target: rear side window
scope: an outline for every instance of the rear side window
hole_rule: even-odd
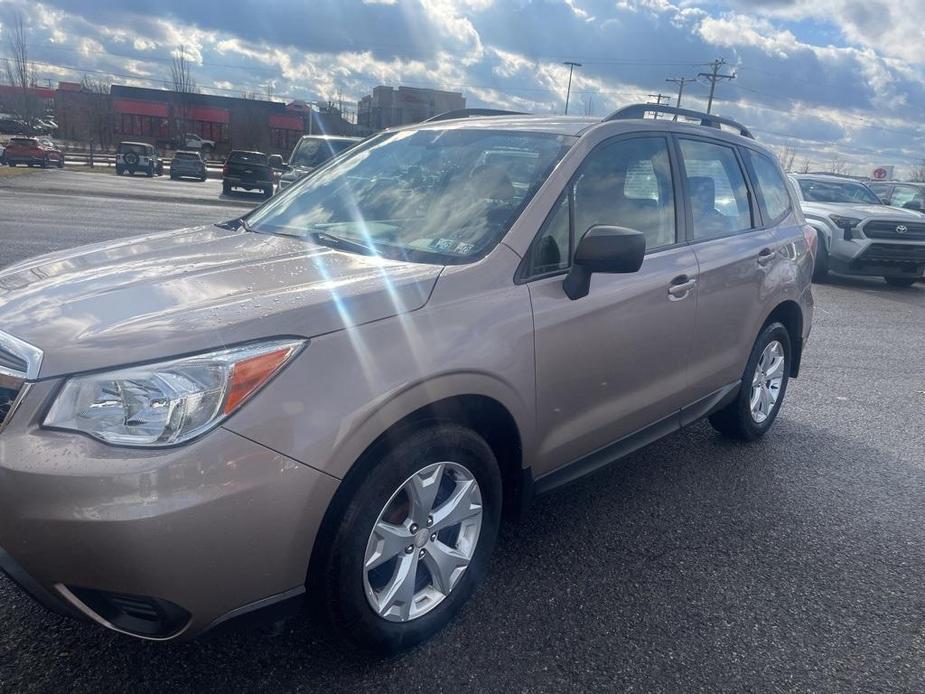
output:
[[[681,139],[681,149],[685,168],[693,221],[693,239],[700,240],[744,231],[754,228],[745,179],[733,147],[702,141]]]
[[[766,156],[748,149],[744,149],[745,157],[751,173],[765,217],[766,224],[775,224],[791,209],[791,203],[789,193],[785,182],[778,166],[773,160]]]
[[[624,226],[645,233],[647,251],[676,243],[675,204],[668,145],[663,137],[645,137],[607,143],[597,148],[588,155],[575,177],[560,197],[532,245],[528,275],[535,276],[567,269],[578,240],[594,225]]]

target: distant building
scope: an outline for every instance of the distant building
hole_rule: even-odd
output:
[[[388,86],[376,86],[370,95],[362,97],[357,105],[357,125],[374,130],[378,130],[394,126],[419,122],[441,113],[466,108],[466,100],[461,93],[401,86],[396,89]]]

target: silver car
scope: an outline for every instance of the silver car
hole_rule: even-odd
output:
[[[908,288],[925,274],[925,213],[886,205],[870,188],[861,182],[836,176],[814,175],[793,175],[792,180],[808,223],[815,228],[819,237],[819,245],[813,279],[823,280],[830,271],[842,274],[866,276],[882,276],[889,285]]]
[[[206,164],[201,155],[198,151],[181,150],[176,153],[173,159],[170,163],[170,178],[174,180],[181,178],[195,178],[204,182],[207,178],[207,171]]]

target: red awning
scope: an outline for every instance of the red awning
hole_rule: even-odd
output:
[[[214,107],[196,106],[192,106],[190,110],[190,119],[196,121],[202,121],[214,123],[229,123],[229,114],[228,110]]]
[[[150,116],[168,118],[168,109],[166,103],[128,99],[113,99],[113,105],[115,112],[128,114]]]
[[[269,126],[272,128],[301,131],[303,128],[303,121],[301,116],[286,114],[270,114],[269,119]]]

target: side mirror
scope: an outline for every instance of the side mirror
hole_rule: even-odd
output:
[[[269,156],[269,162],[270,166],[274,169],[280,170],[284,168],[285,164],[281,156],[281,155],[276,154]]]
[[[589,293],[591,274],[596,273],[633,273],[638,271],[643,263],[646,245],[645,236],[642,232],[622,227],[598,225],[591,227],[581,239],[576,250],[572,266],[563,283],[563,290],[572,301],[584,297]]]
[[[903,204],[903,208],[919,211],[922,211],[922,205],[920,201],[916,200],[911,200]]]

